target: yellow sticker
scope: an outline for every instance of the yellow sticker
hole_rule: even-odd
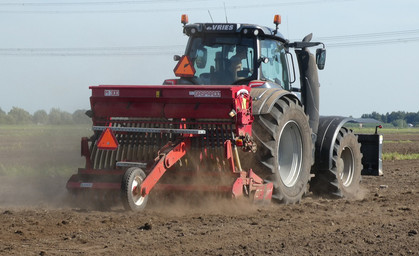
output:
[[[246,109],[246,102],[247,102],[245,98],[242,98],[242,109]]]

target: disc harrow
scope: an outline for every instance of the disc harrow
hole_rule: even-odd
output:
[[[233,197],[249,196],[258,201],[269,201],[272,194],[272,184],[267,184],[251,170],[244,171],[241,166],[238,150],[245,151],[250,155],[255,148],[251,136],[251,125],[252,121],[250,96],[248,92],[250,88],[238,86],[215,88],[225,95],[215,105],[206,99],[201,99],[191,96],[190,91],[197,88],[191,87],[183,88],[184,97],[180,97],[175,101],[169,98],[161,97],[154,99],[148,96],[124,97],[111,101],[95,95],[98,91],[107,90],[102,86],[92,87],[93,93],[91,100],[93,116],[93,136],[89,138],[82,138],[82,154],[86,159],[86,168],[80,168],[78,174],[73,175],[67,183],[67,188],[76,194],[89,193],[94,190],[96,195],[122,194],[125,207],[131,210],[142,210],[148,196],[151,190],[167,191],[171,193],[176,191],[225,193]],[[172,88],[155,86],[151,88],[137,87],[135,91],[159,90],[161,95],[171,95],[164,92]],[[118,106],[134,110],[127,112],[132,113],[121,117]],[[143,109],[153,109],[157,106],[161,108],[151,114]],[[134,88],[119,88],[121,94]],[[214,112],[211,106],[217,106],[220,111]],[[115,145],[112,149],[102,145]],[[212,92],[213,87],[204,89]],[[128,200],[134,200],[141,203],[133,203]],[[120,101],[128,103],[122,106]],[[112,134],[106,138],[105,133]]]

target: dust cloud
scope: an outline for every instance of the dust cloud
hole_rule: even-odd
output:
[[[26,207],[53,208],[66,206],[66,200],[67,192],[65,186],[67,178],[63,177],[36,177],[14,176],[0,176],[0,207]]]
[[[253,204],[251,200],[246,198],[234,199],[227,196],[220,196],[208,194],[193,193],[188,195],[171,195],[169,198],[161,195],[156,195],[150,194],[151,197],[146,209],[152,211],[156,211],[175,216],[182,216],[190,214],[224,214],[233,215],[238,213],[241,214],[245,214],[252,213],[260,209],[261,205]]]
[[[14,127],[3,127],[0,131],[0,207],[6,207],[10,206],[23,207],[29,206],[40,207],[61,207],[66,205],[65,197],[67,193],[65,185],[68,179],[72,174],[77,172],[77,168],[83,166],[84,160],[80,155],[80,138],[91,134],[90,127],[86,126],[71,125],[67,126],[27,126],[23,125]]]

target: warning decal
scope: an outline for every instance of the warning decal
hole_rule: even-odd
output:
[[[178,77],[192,77],[194,76],[196,71],[191,62],[188,56],[184,55],[179,61],[174,70],[175,75]]]

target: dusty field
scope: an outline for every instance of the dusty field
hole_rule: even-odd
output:
[[[198,206],[185,202],[165,202],[165,205],[153,204],[143,213],[126,213],[120,207],[108,212],[90,211],[68,207],[66,203],[64,186],[66,179],[62,177],[38,178],[0,176],[0,255],[7,255],[222,255],[415,255],[419,255],[419,160],[384,161],[384,177],[363,177],[362,184],[364,193],[362,199],[353,201],[319,198],[309,195],[299,205],[278,205],[274,204],[264,207],[258,207],[235,201],[203,199]],[[384,145],[384,152],[419,153],[419,139],[417,134],[411,135],[386,135],[386,139],[393,141]]]

